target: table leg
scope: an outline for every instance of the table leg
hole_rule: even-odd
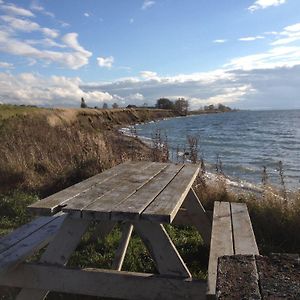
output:
[[[158,224],[153,222],[141,221],[134,223],[135,229],[142,239],[149,251],[152,258],[153,258],[156,265],[157,269],[160,274],[176,276],[187,277],[192,277],[188,269],[167,233],[162,224]]]
[[[55,264],[60,265],[66,265],[71,255],[75,250],[80,241],[82,236],[86,231],[90,223],[90,221],[79,219],[72,219],[71,217],[67,217],[62,225],[61,229],[59,231],[52,242],[48,246],[45,251],[40,260],[41,263]],[[21,290],[16,299],[17,300],[27,300],[44,299],[47,295],[49,291],[45,290],[41,290],[27,289],[26,288]]]
[[[94,232],[92,236],[92,238],[95,242],[99,237],[102,240],[112,231],[116,223],[108,220],[100,220],[96,225],[96,227]]]
[[[184,208],[186,208],[189,219],[194,225],[197,229],[202,237],[205,244],[209,246],[210,242],[212,226],[204,208],[201,203],[194,191],[192,187],[183,203]]]
[[[130,239],[132,233],[133,227],[133,225],[129,223],[123,223],[122,226],[122,234],[120,242],[116,252],[114,260],[112,264],[112,269],[116,270],[121,271],[125,256]]]

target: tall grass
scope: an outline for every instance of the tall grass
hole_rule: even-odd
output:
[[[133,147],[129,138],[120,136],[111,131],[94,128],[90,125],[82,124],[80,120],[71,124],[50,125],[45,116],[34,115],[26,116],[22,116],[10,117],[0,124],[0,136],[1,140],[0,149],[0,192],[9,191],[13,189],[19,189],[37,192],[44,196],[59,190],[67,186],[91,176],[115,165],[127,159],[143,159],[147,154],[145,148],[142,143],[136,140]]]

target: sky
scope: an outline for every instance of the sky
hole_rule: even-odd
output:
[[[0,0],[0,103],[23,104],[51,107],[79,107],[82,96],[88,105],[100,107],[106,102],[110,107],[114,102],[123,107],[130,104],[151,106],[155,104],[157,99],[164,97],[174,100],[181,96],[189,101],[191,109],[198,109],[205,105],[222,103],[233,108],[246,109],[300,109],[300,0],[101,0],[10,0]]]

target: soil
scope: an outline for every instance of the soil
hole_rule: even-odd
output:
[[[300,299],[300,259],[299,254],[272,254],[270,257],[264,256],[243,255],[227,256],[220,257],[218,262],[218,273],[216,298],[224,300],[227,299],[266,299],[270,300],[277,299]]]

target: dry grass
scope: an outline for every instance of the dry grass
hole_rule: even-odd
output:
[[[57,112],[52,115],[51,123],[49,120],[50,113],[32,114],[28,115],[18,114],[5,119],[5,122],[0,122],[0,136],[1,140],[0,149],[0,193],[16,189],[38,192],[41,196],[45,196],[102,171],[128,159],[147,159],[147,149],[140,141],[129,139],[120,135],[112,128],[104,128],[99,125],[102,119],[83,116],[79,114],[78,118],[70,120],[68,114],[68,120],[64,120],[65,112]]]
[[[204,178],[200,175],[197,180],[195,187],[196,193],[206,209],[213,210],[213,205],[214,201],[243,202],[247,204],[252,223],[257,241],[261,254],[268,254],[272,252],[300,253],[300,192],[296,191],[289,194],[287,200],[280,196],[281,192],[273,188],[265,187],[265,192],[262,194],[258,194],[242,192],[232,192],[226,185],[222,175],[214,182],[206,182]]]

